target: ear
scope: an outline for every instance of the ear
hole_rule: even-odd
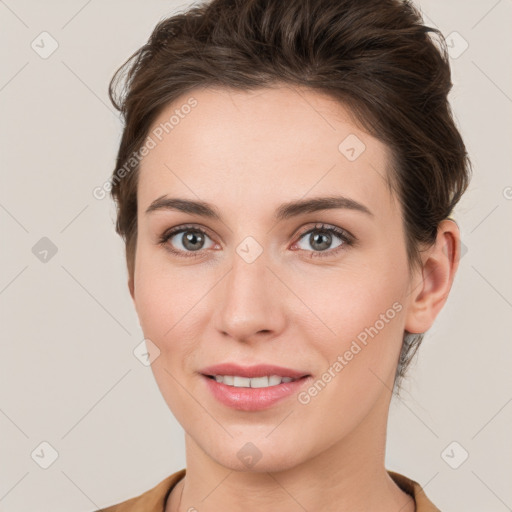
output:
[[[446,219],[439,224],[435,244],[426,250],[422,258],[422,268],[416,272],[415,277],[412,281],[405,327],[409,333],[424,333],[431,327],[435,319],[447,300],[460,260],[460,231],[454,220]]]

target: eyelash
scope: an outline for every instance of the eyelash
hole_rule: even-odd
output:
[[[322,251],[306,251],[311,253],[311,257],[331,257],[336,255],[347,247],[355,245],[355,237],[344,230],[336,227],[320,223],[300,234],[298,240],[294,244],[299,242],[304,236],[316,231],[333,234],[340,239],[343,243],[334,249]],[[204,250],[194,251],[181,251],[173,249],[170,245],[167,245],[168,240],[177,234],[189,231],[196,231],[211,238],[206,231],[193,225],[185,225],[170,230],[163,233],[159,239],[158,244],[164,246],[171,253],[180,257],[190,257],[194,258],[201,257]]]

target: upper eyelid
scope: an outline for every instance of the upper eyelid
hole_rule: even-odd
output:
[[[355,238],[349,231],[344,228],[327,223],[321,223],[317,222],[315,225],[304,228],[304,231],[299,231],[298,235],[301,236],[311,231],[315,230],[338,231],[350,238]]]

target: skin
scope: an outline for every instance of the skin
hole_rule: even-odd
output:
[[[192,95],[199,103],[141,161],[138,189],[138,233],[135,269],[128,284],[143,332],[161,351],[152,364],[155,379],[169,408],[185,430],[187,476],[172,490],[165,511],[257,511],[274,509],[277,502],[281,512],[298,512],[302,510],[408,512],[415,510],[414,501],[394,484],[384,466],[387,419],[393,382],[404,331],[416,333],[428,330],[446,301],[459,261],[459,227],[451,220],[440,223],[436,243],[422,253],[423,268],[409,271],[402,216],[398,202],[384,180],[390,156],[389,148],[357,127],[348,109],[317,91],[286,86],[249,92],[212,88],[196,89],[166,107],[152,127],[166,121]],[[227,361],[244,365],[269,363],[301,370],[318,380],[365,328],[372,325],[397,302],[403,307],[308,404],[301,404],[294,395],[263,411],[253,412],[230,409],[213,398],[198,371],[206,366]],[[365,205],[374,215],[348,209],[323,210],[276,222],[273,213],[284,201],[340,194]],[[151,202],[163,195],[212,203],[222,215],[222,222],[172,209],[145,213]],[[187,252],[182,233],[159,245],[159,238],[167,229],[185,224],[208,231],[198,258],[173,255],[168,247]],[[307,233],[320,222],[346,230],[358,240],[334,254],[342,242],[335,234],[322,252]],[[349,161],[337,148],[350,133],[356,135],[367,147],[355,161]],[[250,235],[264,250],[250,265],[235,250]],[[256,446],[263,457],[249,469],[236,454],[249,441]]]

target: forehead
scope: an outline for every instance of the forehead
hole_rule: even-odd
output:
[[[303,88],[282,86],[248,91],[214,88],[195,89],[167,106],[154,122],[148,134],[152,147],[141,161],[138,193],[140,209],[146,209],[153,200],[165,194],[203,200],[213,203],[258,211],[266,205],[280,204],[285,200],[329,194],[347,196],[357,201],[377,207],[392,208],[394,202],[386,182],[390,158],[389,148],[357,126],[348,108],[327,95]]]

